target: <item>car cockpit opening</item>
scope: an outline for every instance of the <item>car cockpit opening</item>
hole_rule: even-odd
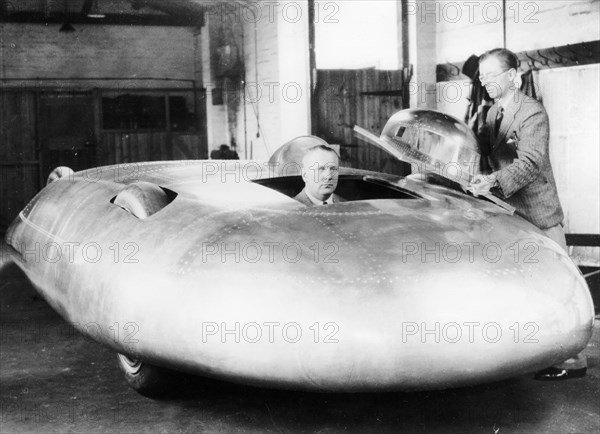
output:
[[[347,201],[371,200],[376,199],[424,199],[419,195],[401,187],[392,181],[368,175],[340,175],[338,179],[338,183],[335,193]],[[255,180],[254,182],[263,186],[273,189],[293,198],[304,188],[304,183],[301,176],[287,176],[283,177],[279,177]]]

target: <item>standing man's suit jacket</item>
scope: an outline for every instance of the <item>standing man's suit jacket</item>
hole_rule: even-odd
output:
[[[294,199],[308,206],[315,206],[315,205],[306,194],[305,189],[303,189],[299,194],[294,197]],[[334,193],[333,196],[333,203],[343,202],[346,201]]]
[[[540,102],[517,90],[504,109],[504,114],[497,137],[494,133],[494,126],[499,107],[497,102],[488,111],[485,127],[480,137],[480,144],[482,152],[482,171],[486,173],[498,171],[499,190],[508,203],[516,207],[516,213],[528,220],[541,229],[546,229],[562,222],[564,215],[561,207],[549,157],[549,121],[546,111]]]

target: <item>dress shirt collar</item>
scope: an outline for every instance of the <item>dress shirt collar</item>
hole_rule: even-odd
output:
[[[519,90],[516,88],[511,90],[508,94],[496,101],[499,107],[503,108],[504,112],[511,109],[512,106],[518,106],[521,100],[522,96]]]
[[[323,201],[317,199],[308,192],[308,190],[305,190],[305,192],[308,197],[313,204],[318,205],[323,205],[323,202],[326,202],[328,204],[332,204],[333,202],[333,194],[329,196],[330,197]]]

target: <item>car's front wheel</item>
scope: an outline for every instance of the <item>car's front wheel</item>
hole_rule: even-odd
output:
[[[117,357],[119,368],[123,373],[128,384],[139,393],[145,396],[152,397],[161,397],[167,393],[169,386],[169,380],[171,376],[171,371],[163,368],[152,365],[135,358],[119,353]]]

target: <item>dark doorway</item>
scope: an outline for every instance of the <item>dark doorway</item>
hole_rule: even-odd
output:
[[[76,171],[96,166],[95,114],[94,107],[94,100],[91,92],[70,93],[45,93],[40,95],[40,116],[39,120],[40,132],[40,140],[42,155],[42,175],[47,176],[56,166],[67,166]]]

